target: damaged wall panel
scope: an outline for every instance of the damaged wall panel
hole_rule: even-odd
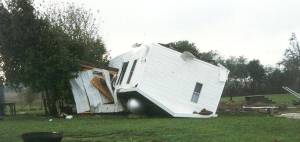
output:
[[[118,104],[119,103],[114,101],[113,91],[111,87],[110,71],[99,69],[93,68],[95,69],[86,69],[86,67],[83,71],[79,72],[77,78],[70,80],[71,86],[72,86],[72,90],[76,105],[77,113],[91,112],[94,113],[105,113],[118,112],[123,110],[123,108]],[[115,72],[111,72],[114,73],[115,75]]]

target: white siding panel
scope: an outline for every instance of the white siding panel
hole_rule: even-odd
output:
[[[90,71],[81,72],[79,73],[81,78],[82,78],[83,84],[87,93],[87,94],[90,104],[91,107],[95,107],[99,105],[101,102],[101,98],[98,90],[92,85],[90,81],[93,79],[93,76],[91,71],[89,70]]]
[[[83,89],[83,84],[81,78],[79,77],[73,79],[71,79],[70,82],[72,90],[72,91],[76,105],[77,114],[78,113],[82,113],[90,110],[89,102],[87,97],[86,94],[84,87]]]
[[[165,47],[163,47],[157,44],[148,45],[143,45],[138,49],[134,49],[134,51],[126,53],[113,59],[110,63],[110,66],[118,68],[121,70],[122,63],[126,61],[130,61],[129,65],[125,74],[123,82],[118,88],[129,89],[134,88],[134,85],[138,83],[137,89],[144,93],[145,97],[147,97],[169,111],[171,111],[173,116],[180,117],[187,117],[185,116],[197,117],[198,116],[192,113],[195,111],[199,112],[201,109],[205,108],[215,113],[228,75],[227,69],[216,66],[196,59],[185,61],[180,57],[181,53]],[[203,84],[198,103],[191,102],[191,98],[193,94],[194,88],[197,82]],[[132,80],[129,85],[126,83],[132,64],[135,59],[139,59],[136,66]]]
[[[149,55],[147,59],[142,86],[139,88],[159,101],[160,101],[169,108],[176,113],[192,113],[195,111],[199,111],[204,108],[214,112],[215,113],[224,86],[224,82],[219,82],[219,72],[220,68],[216,66],[205,63],[198,60],[185,61],[180,57],[181,53],[172,50],[164,47],[159,47],[157,48],[151,48]],[[191,98],[193,93],[196,82],[202,83],[203,85],[200,95],[199,100],[197,104],[191,102]]]
[[[134,51],[129,52],[115,58],[110,61],[109,66],[120,69],[119,70],[118,77],[119,77],[121,71],[122,65],[125,62],[129,62],[129,63],[123,78],[122,84],[117,86],[119,88],[131,88],[135,87],[135,85],[139,84],[139,82],[143,76],[144,69],[145,63],[145,55],[147,54],[148,48],[146,47],[138,47],[140,48],[135,48]],[[130,71],[132,67],[134,60],[137,60],[137,63],[130,82],[128,85],[127,82]]]

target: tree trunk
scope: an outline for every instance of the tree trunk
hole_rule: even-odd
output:
[[[56,105],[57,100],[56,95],[56,94],[52,93],[54,92],[49,90],[49,89],[46,89],[45,93],[46,92],[47,105],[49,113],[49,115],[56,117],[58,116],[58,113]]]
[[[49,115],[48,106],[46,96],[44,91],[42,94],[42,100],[45,113],[45,115]]]

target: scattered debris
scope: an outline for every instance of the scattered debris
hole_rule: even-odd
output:
[[[300,99],[300,94],[293,90],[285,86],[282,86],[283,89],[288,92],[292,95],[293,95],[299,99]]]
[[[239,113],[242,109],[242,102],[238,102],[231,100],[233,101],[225,101],[227,102],[221,101],[219,104],[218,111],[220,112],[224,112],[233,113],[231,114]]]
[[[204,109],[206,108],[202,109],[199,113],[199,114],[204,115],[210,115],[214,112]]]
[[[73,119],[73,116],[72,115],[68,115],[64,118],[67,119]]]
[[[285,86],[282,86],[282,88],[290,94],[294,96],[299,99],[299,100],[295,101],[294,99],[293,103],[295,105],[300,105],[300,97],[300,93],[298,93],[295,91]]]
[[[62,118],[69,119],[73,119],[73,116],[71,115],[69,115],[65,113],[61,113],[60,116]]]
[[[296,100],[298,101],[294,100],[293,103],[293,105],[300,105],[300,100]]]
[[[268,105],[275,104],[275,102],[274,102],[268,98],[262,95],[254,95],[252,96],[245,96],[245,101],[246,105],[257,106]]]
[[[24,111],[23,111],[19,112],[17,113],[19,114],[23,114],[21,115],[26,114],[28,113]]]
[[[283,114],[277,115],[277,117],[283,117],[295,119],[300,119],[300,113],[285,113]]]
[[[280,107],[272,106],[242,106],[243,110],[246,111],[250,111],[255,110],[259,112],[265,112],[271,115],[275,114],[274,113],[274,109],[278,109]]]

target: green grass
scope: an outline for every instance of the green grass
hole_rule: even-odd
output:
[[[172,118],[129,118],[126,116],[111,116],[107,115],[101,116],[75,116],[73,120],[55,119],[49,123],[49,117],[41,116],[42,110],[38,109],[30,110],[27,108],[18,106],[17,110],[28,112],[24,115],[8,116],[3,120],[0,120],[0,142],[21,142],[21,133],[37,131],[47,131],[64,132],[64,137],[63,142],[109,142],[113,141],[128,142],[184,142],[235,142],[272,142],[276,141],[285,142],[296,142],[300,141],[300,120],[273,117],[266,114],[253,113],[225,114],[220,114],[218,118],[204,119]],[[278,105],[282,104],[291,105],[296,98],[289,95],[267,95]],[[234,102],[243,102],[245,97],[234,97]],[[228,101],[230,97],[224,97],[221,101]]]
[[[51,122],[49,122],[47,117],[27,115],[21,115],[14,117],[6,117],[4,120],[0,121],[0,140],[4,142],[21,142],[20,134],[33,131],[49,131],[64,132],[64,137],[63,142],[107,142],[111,141],[130,142],[144,141],[153,142],[183,142],[181,141],[197,142],[201,141],[206,142],[272,142],[276,139],[282,142],[295,142],[300,141],[300,120],[289,119],[285,118],[278,118],[260,114],[240,114],[238,115],[222,115],[216,118],[208,119],[167,118],[127,118],[127,116],[101,116],[76,117],[71,120],[55,119]]]

